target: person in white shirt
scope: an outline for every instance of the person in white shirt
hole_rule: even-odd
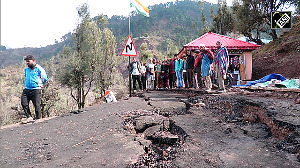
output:
[[[148,64],[146,65],[147,75],[147,90],[150,91],[148,90],[153,90],[154,88],[155,75],[155,71],[154,66],[156,66],[152,63],[152,59],[150,57]]]
[[[130,70],[132,75],[133,83],[133,89],[135,93],[137,91],[136,82],[137,80],[138,82],[140,91],[141,90],[143,90],[143,87],[141,82],[140,73],[141,75],[140,70],[141,72],[140,67],[140,65],[138,61],[137,61],[135,57],[134,57],[131,63],[130,64]]]

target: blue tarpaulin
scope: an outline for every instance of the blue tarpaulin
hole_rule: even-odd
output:
[[[238,86],[250,86],[254,85],[258,83],[263,83],[269,81],[271,81],[271,79],[275,79],[283,81],[287,80],[286,79],[286,78],[279,74],[270,74],[258,80],[248,82],[246,85],[235,85]]]

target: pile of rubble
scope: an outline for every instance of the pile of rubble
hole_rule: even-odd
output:
[[[144,147],[145,153],[139,157],[138,162],[128,165],[128,167],[153,167],[157,166],[161,167],[167,167],[172,166],[172,161],[175,157],[175,155],[180,146],[184,141],[186,134],[180,127],[176,126],[174,122],[168,117],[163,116],[158,109],[151,110],[137,110],[124,112],[119,115],[123,118],[123,127],[126,131],[135,136],[134,140]]]

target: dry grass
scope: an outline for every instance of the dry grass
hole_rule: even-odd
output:
[[[19,66],[11,66],[4,69],[0,69],[0,126],[18,123],[24,115],[21,105],[20,101],[20,97],[24,87],[23,85],[24,79],[24,71],[25,65]],[[77,108],[77,104],[70,95],[70,90],[62,86],[57,82],[53,76],[49,76],[48,84],[43,93],[43,99],[45,103],[45,109],[48,110],[49,117],[58,116],[67,113]],[[125,82],[123,78],[120,74],[117,74],[114,84],[110,89],[116,94],[117,99],[120,99],[126,95],[127,89]],[[95,92],[90,92],[87,98],[86,105],[93,105],[103,103],[104,99],[103,98],[100,102]],[[31,111],[34,116],[34,106],[30,102]],[[49,69],[49,74],[53,74],[50,71]],[[47,70],[47,66],[45,66],[46,72]]]

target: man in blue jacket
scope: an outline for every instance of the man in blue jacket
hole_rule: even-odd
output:
[[[24,58],[25,62],[26,60],[27,68],[25,68],[25,83],[24,81],[25,88],[22,93],[21,99],[21,103],[22,107],[27,118],[28,119],[22,120],[22,123],[26,123],[34,121],[31,114],[29,106],[29,102],[32,101],[33,104],[35,109],[35,118],[37,122],[39,122],[41,117],[41,90],[48,79],[47,75],[44,69],[36,63],[35,57],[31,55],[29,55]]]

